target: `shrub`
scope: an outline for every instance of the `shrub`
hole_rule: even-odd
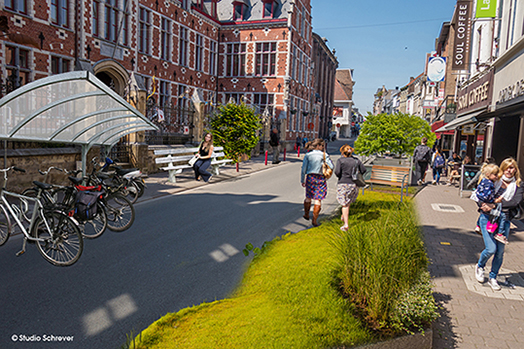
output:
[[[398,209],[378,211],[372,216],[369,211],[369,203],[365,205],[365,210],[359,207],[362,203],[358,202],[352,206],[352,217],[354,221],[349,231],[333,239],[333,244],[338,251],[339,256],[335,270],[335,277],[342,291],[358,308],[360,317],[367,323],[369,327],[385,336],[390,336],[408,328],[414,323],[419,324],[418,320],[411,318],[411,313],[404,311],[403,305],[399,305],[399,300],[421,280],[421,275],[427,268],[427,258],[421,237],[419,228],[414,218],[414,212],[409,204],[401,204]],[[407,297],[402,304],[407,304],[414,297]],[[372,217],[372,220],[366,222],[366,217]],[[377,202],[377,208],[382,205]],[[363,213],[358,217],[357,212]],[[365,215],[362,211],[368,211]],[[405,323],[410,325],[401,325]]]
[[[399,331],[406,332],[412,334],[416,331],[425,330],[438,316],[437,307],[432,292],[432,286],[429,272],[422,273],[420,278],[416,284],[408,291],[401,295],[393,312],[392,317],[393,327]]]

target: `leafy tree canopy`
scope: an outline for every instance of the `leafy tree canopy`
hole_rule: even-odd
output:
[[[422,137],[427,137],[428,141],[428,146],[432,147],[436,139],[435,135],[431,130],[430,125],[423,119],[414,115],[399,113],[389,115],[383,114],[374,115],[369,112],[366,121],[363,123],[360,134],[355,143],[355,152],[359,154],[367,155],[390,152],[396,154],[412,154],[416,146],[420,144]]]
[[[259,140],[258,131],[262,128],[259,119],[252,108],[243,103],[239,104],[231,103],[219,107],[217,113],[211,117],[210,122],[211,132],[214,138],[214,144],[224,148],[224,152],[227,158],[232,159],[234,163],[239,162],[241,154],[250,154],[251,150],[256,146]]]

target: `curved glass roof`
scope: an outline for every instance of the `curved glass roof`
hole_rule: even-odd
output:
[[[23,86],[0,99],[0,139],[27,141],[71,143],[85,145],[89,148],[93,145],[113,146],[122,137],[128,134],[145,130],[157,130],[156,126],[137,110],[115,92],[89,72],[85,71],[76,71],[67,73],[59,74],[38,80]]]

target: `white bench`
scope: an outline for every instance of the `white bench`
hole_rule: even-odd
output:
[[[155,159],[155,164],[167,164],[167,166],[160,168],[169,172],[169,181],[176,184],[176,174],[180,174],[184,169],[193,168],[187,163],[198,151],[199,147],[193,147],[191,148],[183,148],[161,149],[154,151]],[[223,147],[214,147],[212,157],[211,155],[212,162],[211,160],[210,172],[214,175],[219,175],[219,167],[233,161],[230,159],[224,159],[218,160],[218,158],[224,157]]]

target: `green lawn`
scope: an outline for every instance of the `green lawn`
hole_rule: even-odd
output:
[[[320,227],[309,229],[296,234],[288,234],[271,242],[249,265],[240,286],[230,298],[200,305],[166,315],[151,325],[135,338],[135,345],[131,344],[129,348],[243,348],[326,348],[346,345],[350,346],[377,341],[379,337],[356,317],[355,307],[341,293],[340,279],[336,273],[340,259],[340,249],[335,241],[343,235],[339,229],[341,222],[338,217],[322,222]],[[370,224],[398,207],[399,195],[366,191],[365,195],[359,196],[358,203],[350,213],[353,226],[361,226],[356,231],[362,232],[362,225]]]

